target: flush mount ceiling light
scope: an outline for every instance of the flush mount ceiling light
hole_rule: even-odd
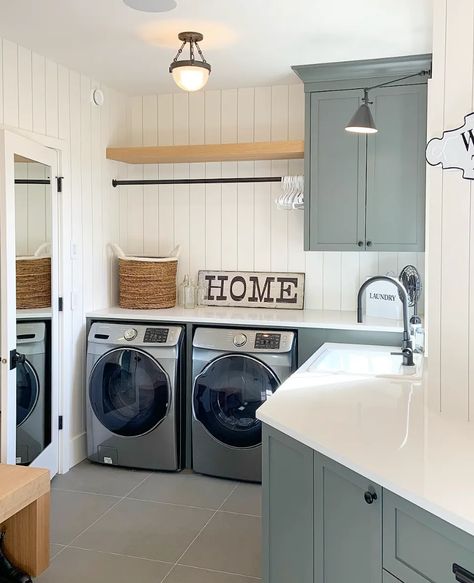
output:
[[[197,91],[203,88],[207,83],[211,71],[211,67],[204,57],[198,43],[203,40],[203,34],[196,32],[182,32],[178,34],[178,39],[183,42],[169,68],[169,72],[171,73],[176,84],[183,90],[191,92]],[[189,42],[189,59],[185,60],[178,60],[183,50]],[[195,60],[195,48],[201,59],[202,60]]]
[[[152,12],[156,13],[161,12],[166,12],[176,8],[177,4],[176,4],[175,0],[123,0],[125,4],[131,8],[139,11],[148,12]]]
[[[377,133],[377,129],[369,105],[373,103],[369,101],[369,91],[378,88],[402,81],[417,76],[423,76],[430,75],[431,71],[424,70],[417,73],[409,75],[367,88],[364,88],[364,95],[362,99],[362,103],[345,128],[346,131],[353,133],[370,134]]]

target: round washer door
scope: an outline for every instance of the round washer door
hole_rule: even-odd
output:
[[[16,408],[17,420],[17,427],[21,426],[28,418],[33,411],[38,401],[40,388],[37,373],[29,361],[27,360],[23,363],[17,363],[16,372],[17,379],[16,386],[17,404]]]
[[[280,386],[280,381],[272,370],[261,361],[249,355],[229,354],[217,358],[208,364],[195,380],[193,394],[193,407],[195,417],[215,439],[226,445],[241,448],[257,446],[261,443],[261,423],[256,417],[256,410]]]
[[[152,356],[145,352],[137,349],[124,349],[120,348],[109,351],[98,359],[91,373],[89,381],[89,400],[94,413],[101,424],[111,432],[120,436],[131,437],[142,435],[154,429],[166,416],[169,408],[171,396],[169,380],[167,375],[161,366]]]

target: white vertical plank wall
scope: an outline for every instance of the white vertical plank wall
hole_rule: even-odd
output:
[[[116,192],[119,225],[117,229],[120,245],[129,253],[167,254],[177,243],[181,245],[179,278],[188,272],[194,279],[199,269],[304,271],[307,278],[306,307],[317,309],[355,310],[357,286],[369,275],[391,272],[398,273],[405,264],[412,263],[418,267],[424,278],[424,253],[335,253],[303,252],[303,213],[298,211],[280,211],[273,202],[280,192],[279,184],[262,184],[169,186],[151,187],[120,187]],[[302,84],[208,91],[195,94],[152,95],[129,98],[131,133],[133,145],[158,145],[216,143],[300,139],[304,137],[304,97]],[[127,167],[121,170],[130,176],[152,178],[241,176],[303,174],[302,160],[278,161],[236,162]]]
[[[459,171],[428,167],[427,176],[428,240],[427,266],[428,286],[427,300],[429,317],[428,334],[430,389],[431,404],[444,414],[461,421],[472,421],[474,417],[474,206],[472,200],[473,192],[471,182],[463,179]],[[428,118],[428,138],[441,135],[443,131],[462,125],[464,116],[474,110],[474,6],[471,0],[436,0],[433,4],[434,11],[433,52],[433,74],[429,87]]]
[[[57,64],[10,41],[0,39],[0,123],[8,128],[33,132],[39,137],[58,138],[64,140],[70,152],[68,166],[63,168],[63,174],[69,186],[71,215],[63,218],[71,224],[71,240],[63,243],[72,248],[72,261],[64,276],[70,280],[73,292],[71,298],[64,298],[66,310],[72,309],[72,335],[66,339],[74,359],[67,373],[69,378],[66,383],[72,392],[71,411],[62,411],[71,421],[70,463],[75,464],[85,455],[84,385],[85,312],[116,303],[116,281],[112,269],[114,264],[106,246],[109,241],[119,239],[120,200],[116,191],[112,193],[111,179],[120,175],[122,165],[105,160],[105,147],[111,143],[127,145],[128,141],[127,120],[128,98],[86,77]],[[35,220],[35,212],[44,217],[45,209],[44,201],[32,192],[44,187],[19,187],[19,194],[23,203],[18,219],[24,228],[28,228],[29,240],[21,243],[21,253],[32,253],[36,245],[47,237],[43,218],[40,225]],[[105,103],[100,109],[91,104],[90,89],[100,87],[105,95]],[[34,165],[28,165],[33,177]]]

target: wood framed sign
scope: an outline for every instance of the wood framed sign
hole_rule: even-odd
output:
[[[199,284],[204,290],[203,305],[229,307],[243,307],[291,309],[304,309],[304,295],[305,273],[242,272],[222,271],[199,271]]]
[[[442,138],[434,138],[429,141],[426,148],[426,159],[429,164],[433,166],[441,165],[442,169],[457,169],[462,170],[462,175],[464,179],[474,180],[474,112],[465,116],[463,125],[455,129],[444,131]]]

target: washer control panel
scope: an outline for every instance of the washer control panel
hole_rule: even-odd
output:
[[[167,328],[146,328],[143,340],[144,343],[166,343],[168,339],[169,329]]]
[[[258,349],[262,349],[277,350],[280,348],[281,337],[281,333],[257,333],[255,336],[254,348]]]

